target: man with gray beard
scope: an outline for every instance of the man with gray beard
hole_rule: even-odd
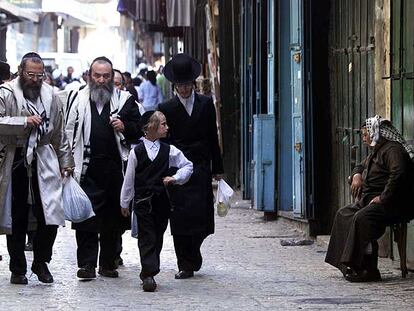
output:
[[[12,284],[27,284],[28,280],[25,275],[27,271],[27,265],[24,251],[29,212],[30,207],[37,222],[37,231],[33,241],[33,260],[31,269],[42,283],[52,283],[54,279],[47,266],[51,259],[53,246],[59,225],[64,225],[64,215],[62,203],[62,175],[66,172],[71,173],[74,166],[74,162],[64,130],[63,113],[61,102],[54,92],[52,87],[43,82],[44,76],[44,63],[38,54],[31,52],[23,56],[19,68],[19,78],[1,85],[0,90],[0,233],[7,233],[7,247],[10,257],[9,268],[12,274],[10,280]]]
[[[99,274],[105,277],[119,277],[115,264],[117,245],[120,232],[128,228],[129,221],[122,217],[120,206],[120,192],[123,180],[123,163],[128,159],[129,147],[127,141],[137,138],[140,134],[138,123],[140,116],[138,108],[132,96],[127,92],[115,89],[113,83],[114,73],[111,61],[105,57],[98,57],[92,62],[89,72],[89,81],[87,86],[79,91],[70,93],[67,104],[67,118],[66,131],[73,151],[75,162],[74,176],[88,196],[92,203],[96,216],[80,223],[73,223],[72,228],[76,230],[78,270],[77,276],[82,279],[92,279],[96,277],[95,270],[99,256]]]

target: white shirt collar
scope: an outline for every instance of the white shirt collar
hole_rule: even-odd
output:
[[[191,115],[194,103],[195,97],[195,93],[193,89],[191,95],[187,98],[185,98],[181,97],[177,92],[177,97],[179,98],[180,102],[181,102],[188,113],[190,115]]]
[[[153,141],[151,141],[147,139],[144,136],[143,141],[145,145],[146,149],[150,149],[150,151],[152,147],[155,146],[157,147],[157,151],[158,150],[160,146],[160,142],[159,140]]]

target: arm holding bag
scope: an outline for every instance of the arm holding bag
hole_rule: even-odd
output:
[[[64,178],[63,185],[63,203],[65,219],[72,222],[76,223],[84,221],[91,217],[96,216],[92,208],[92,204],[86,194],[81,187],[76,181],[73,177],[69,176]]]

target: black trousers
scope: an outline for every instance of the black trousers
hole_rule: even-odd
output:
[[[196,235],[173,235],[174,246],[177,259],[177,265],[179,271],[197,271],[201,269],[202,263],[202,257],[200,249],[203,242],[206,237],[206,234],[200,234]]]
[[[12,234],[7,235],[7,246],[10,257],[10,263],[9,267],[10,271],[16,274],[24,275],[27,271],[27,265],[24,251],[26,240],[26,234],[28,225],[29,209],[33,207],[33,214],[37,221],[37,232],[33,239],[33,255],[34,261],[41,262],[50,262],[52,255],[52,249],[57,233],[58,226],[54,225],[46,225],[43,209],[40,196],[37,178],[36,161],[34,160],[32,164],[32,173],[31,184],[33,196],[33,205],[26,204],[29,192],[29,180],[27,170],[24,165],[24,161],[21,148],[17,148],[14,159],[12,177]]]
[[[350,267],[356,270],[365,269],[369,270],[376,268],[378,246],[376,240],[384,234],[387,222],[385,207],[381,204],[372,204],[362,207],[357,204],[351,204],[342,208],[337,212],[332,229],[330,240],[325,261],[341,270],[343,272],[346,267]],[[373,247],[373,252],[372,256],[365,256],[365,249],[370,242]]]
[[[122,240],[122,236],[125,232],[125,230],[121,230],[119,233],[118,240],[117,238],[116,254],[116,258],[120,258],[121,257],[122,249],[123,251]]]
[[[117,242],[120,235],[120,231],[109,231],[93,232],[77,230],[76,229],[77,252],[78,267],[83,267],[86,265],[97,266],[98,254],[99,252],[99,266],[112,271],[115,267],[115,262],[117,251]],[[98,251],[100,246],[100,252]]]
[[[133,209],[137,216],[138,230],[138,245],[140,254],[141,268],[140,278],[143,280],[146,277],[154,276],[158,274],[160,270],[160,255],[163,243],[163,237],[168,224],[170,210],[170,206],[166,194],[162,193],[161,195],[154,195],[152,198],[152,209],[148,211],[149,210]]]

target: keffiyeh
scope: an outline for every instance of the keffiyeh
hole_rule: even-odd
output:
[[[392,124],[389,120],[381,118],[380,116],[376,115],[376,116],[366,119],[365,126],[367,129],[371,139],[371,146],[375,146],[379,141],[380,137],[382,137],[388,140],[397,142],[401,144],[409,154],[410,158],[414,161],[414,148],[409,144],[406,141],[396,128]]]

